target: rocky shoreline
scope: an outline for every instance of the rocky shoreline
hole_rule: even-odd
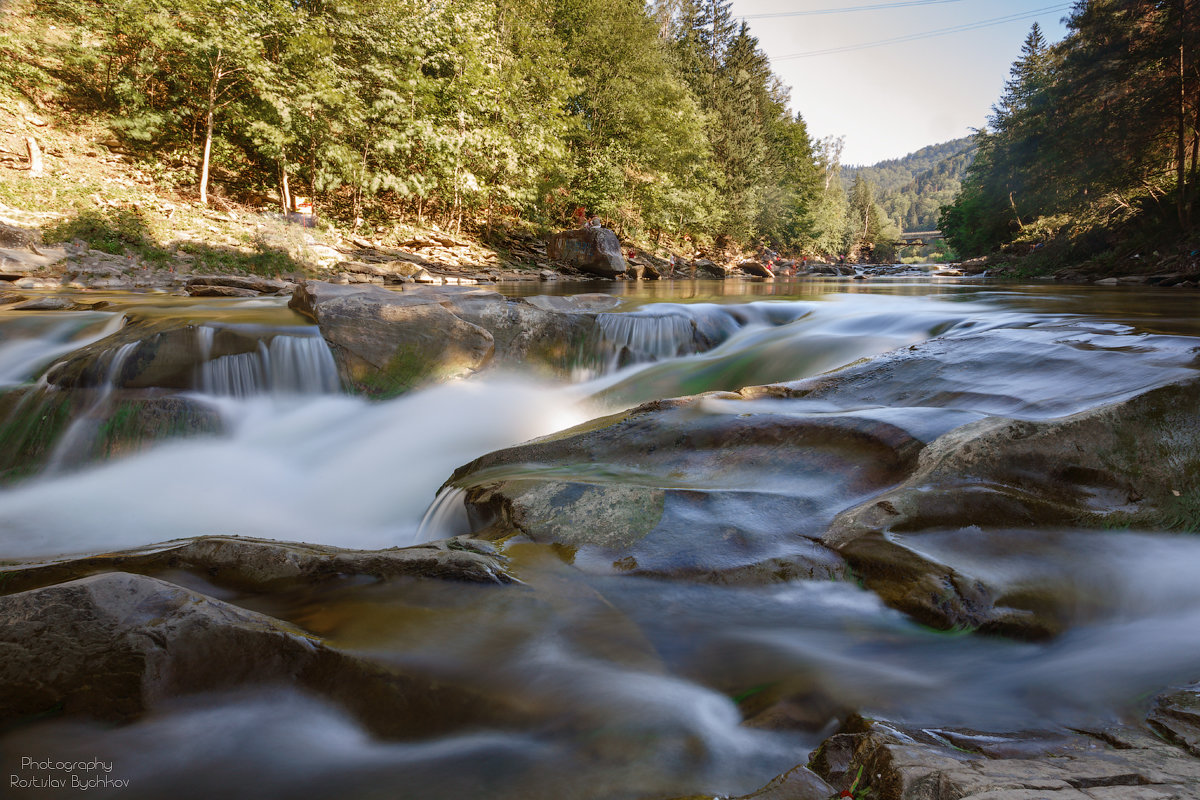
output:
[[[724,261],[699,256],[666,258],[646,251],[624,250],[614,234],[606,229],[567,230],[544,241],[528,237],[510,239],[502,253],[466,238],[434,231],[409,238],[395,246],[357,236],[319,237],[299,228],[300,239],[290,247],[293,271],[272,278],[248,273],[208,273],[186,249],[173,249],[152,261],[128,249],[123,256],[95,249],[80,241],[43,246],[37,217],[0,206],[0,290],[0,304],[53,311],[57,300],[18,294],[64,290],[163,292],[201,297],[248,297],[291,294],[298,280],[316,278],[338,284],[419,285],[489,285],[507,282],[690,279],[769,279],[773,277],[849,277],[864,281],[874,277],[1012,277],[1022,275],[1021,263],[1000,255],[941,265],[836,264],[818,261],[781,261],[772,273],[757,261],[733,256]],[[1131,259],[1123,272],[1085,266],[1062,269],[1050,277],[1058,282],[1193,288],[1200,286],[1200,259],[1184,257],[1163,260]],[[221,217],[224,222],[253,228],[255,216],[229,213]]]

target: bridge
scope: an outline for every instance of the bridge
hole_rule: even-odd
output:
[[[925,231],[903,232],[896,243],[899,246],[923,246],[934,241],[945,239],[943,233],[937,230]]]

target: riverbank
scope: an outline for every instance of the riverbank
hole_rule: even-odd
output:
[[[1011,247],[1003,251],[961,262],[955,266],[965,274],[981,275],[1003,279],[1046,279],[1068,284],[1125,285],[1188,289],[1200,288],[1200,241],[1183,241],[1175,243],[1164,243],[1157,247],[1124,247],[1104,255],[1064,264],[1063,258],[1036,247]]]

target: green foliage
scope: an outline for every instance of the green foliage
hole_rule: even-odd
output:
[[[315,197],[323,212],[380,224],[390,213],[432,218],[454,227],[520,217],[548,227],[562,225],[579,204],[600,213],[623,234],[705,241],[717,236],[749,243],[758,236],[792,249],[812,241],[819,173],[803,119],[787,109],[787,95],[748,28],[735,22],[727,2],[672,2],[650,12],[637,0],[452,0],[435,4],[406,0],[106,0],[28,0],[70,32],[53,59],[58,78],[72,86],[71,102],[104,111],[125,146],[151,161],[185,165],[199,180],[177,187],[206,199],[210,179],[220,184]],[[21,62],[4,66],[17,80]]]
[[[138,210],[119,208],[102,211],[86,209],[69,218],[43,229],[43,240],[52,243],[80,240],[90,248],[115,255],[135,256],[144,263],[165,264],[173,258],[172,250],[162,243],[158,234],[147,224],[146,219]],[[203,271],[252,274],[270,276],[303,272],[303,268],[286,250],[257,240],[249,253],[241,249],[188,242],[179,245],[178,249],[194,257],[197,268]]]
[[[54,243],[80,240],[86,243],[89,248],[115,255],[124,255],[128,251],[144,252],[153,246],[153,237],[150,233],[143,215],[136,210],[119,208],[102,211],[88,209],[82,210],[75,216],[43,228],[43,239],[48,243]]]
[[[964,182],[962,194],[942,217],[942,228],[964,255],[975,255],[1001,248],[1025,246],[1028,228],[1043,218],[1066,219],[1052,243],[1065,262],[1090,257],[1111,247],[1118,238],[1183,239],[1196,230],[1195,206],[1200,182],[1200,10],[1182,0],[1097,0],[1077,5],[1068,20],[1069,36],[1056,46],[1048,47],[1036,26],[1029,32],[987,129],[976,137],[980,151]]]

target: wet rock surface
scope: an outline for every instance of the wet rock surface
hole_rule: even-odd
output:
[[[75,466],[138,451],[167,439],[219,433],[224,426],[215,409],[200,400],[156,391],[119,391],[108,394],[99,389],[60,390],[53,387],[30,386],[13,389],[0,393],[0,439],[6,443],[0,455],[0,482],[32,476],[55,460],[62,466]]]
[[[277,330],[213,326],[167,321],[135,321],[126,325],[118,332],[72,352],[52,365],[45,373],[48,384],[66,389],[94,388],[107,385],[122,389],[155,389],[189,390],[200,388],[200,370],[206,364],[221,357],[256,354],[281,333]]]
[[[496,709],[472,692],[404,674],[335,650],[296,627],[154,578],[115,572],[0,597],[0,719],[9,723],[38,714],[82,715],[117,722],[128,721],[177,696],[249,686],[281,684],[310,691],[344,705],[379,736],[427,735],[472,721],[484,722]]]
[[[154,576],[188,573],[215,585],[242,591],[265,592],[280,591],[358,576],[384,580],[405,576],[413,576],[489,584],[506,584],[514,581],[505,568],[505,560],[486,542],[461,538],[405,548],[367,551],[239,537],[215,536],[169,542],[135,550],[41,563],[22,563],[3,568],[0,593],[19,592],[114,571]]]
[[[808,766],[835,786],[846,790],[861,772],[857,789],[872,791],[868,796],[882,800],[1193,800],[1200,785],[1200,762],[1185,751],[1166,742],[1140,726],[1115,724],[1094,729],[1011,732],[986,732],[949,728],[920,728],[854,716],[816,751]]]
[[[679,315],[644,316],[611,312],[620,302],[611,296],[537,297],[528,300],[509,298],[491,290],[453,286],[407,286],[399,292],[368,285],[344,286],[310,280],[297,289],[290,306],[316,322],[334,354],[345,383],[371,396],[392,396],[419,386],[477,373],[481,370],[520,367],[523,371],[562,378],[578,368],[596,367],[615,355],[653,359],[656,354],[631,353],[631,336],[672,342],[671,354],[709,349],[730,333]]]
[[[324,282],[311,281],[300,284],[289,306],[316,322],[333,353],[344,383],[372,396],[391,396],[427,384],[469,375],[487,366],[496,350],[492,333],[457,316],[443,305],[445,295],[439,292],[397,293],[371,286],[344,287]]]
[[[522,446],[490,454],[458,470],[448,484],[467,489],[467,504],[479,529],[490,526],[493,537],[519,533],[535,541],[557,543],[580,550],[575,562],[620,572],[734,582],[824,578],[842,574],[841,561],[814,541],[837,510],[902,478],[922,445],[898,428],[869,420],[707,412],[702,397],[650,403],[629,412]]]
[[[1011,634],[1039,636],[1057,633],[1064,627],[1050,592],[1005,592],[922,555],[921,532],[949,530],[977,525],[992,529],[1066,526],[1194,529],[1198,522],[1193,511],[1200,484],[1200,428],[1194,423],[1200,410],[1200,382],[1194,381],[1150,390],[1125,401],[1054,420],[1028,421],[992,418],[963,426],[939,438],[922,452],[917,470],[901,485],[836,518],[821,540],[845,556],[868,585],[889,603],[936,627],[983,628]]]

